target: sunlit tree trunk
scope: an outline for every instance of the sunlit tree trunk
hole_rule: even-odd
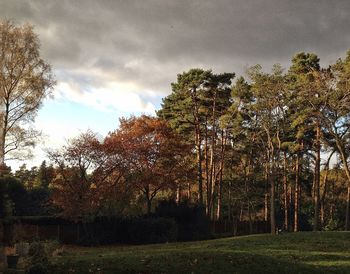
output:
[[[178,184],[176,190],[176,202],[178,205],[181,201],[182,197],[182,191],[181,186],[182,185]]]
[[[196,143],[197,163],[197,171],[198,189],[198,200],[201,206],[202,204],[203,206],[203,191],[202,172],[202,156],[201,141],[201,137],[199,125],[197,126],[196,127],[196,133],[195,137]]]
[[[294,199],[294,232],[297,232],[299,229],[299,215],[300,205],[299,203],[300,199],[299,195],[300,197],[300,154],[298,151],[295,164],[295,180]]]
[[[217,195],[218,197],[217,202],[216,219],[219,220],[221,219],[222,215],[222,205],[223,201],[222,188],[223,188],[222,183],[222,171],[220,171],[218,185]]]
[[[275,211],[275,165],[273,157],[272,160],[272,166],[271,170],[272,172],[270,178],[270,215],[271,229],[271,233],[274,234],[276,233]],[[274,150],[272,146],[272,156]]]
[[[270,163],[266,162],[265,171],[265,186],[264,203],[264,221],[267,222],[268,220],[268,193],[269,175],[269,170],[268,166],[269,164]]]
[[[227,135],[226,137],[223,130],[221,130],[221,137],[220,164],[219,171],[218,190],[218,197],[217,212],[216,217],[218,220],[221,219],[222,215],[222,205],[223,199],[222,195],[223,185],[223,175],[224,167],[225,151],[226,141]]]
[[[287,232],[289,224],[288,219],[288,213],[289,215],[288,209],[289,205],[288,200],[288,195],[287,176],[287,156],[285,151],[284,150],[283,168],[283,184],[284,196],[283,194],[284,202],[284,227]]]
[[[275,234],[276,232],[275,208],[275,157],[275,152],[274,145],[272,142],[271,137],[267,129],[266,131],[268,139],[269,161],[269,173],[270,197],[270,220],[271,234]]]
[[[318,232],[319,228],[319,218],[320,198],[320,163],[321,159],[320,155],[321,145],[321,129],[319,121],[317,121],[316,136],[316,142],[315,146],[316,152],[315,164],[314,181],[314,225],[313,230]]]
[[[206,213],[208,217],[210,213],[209,207],[210,205],[211,193],[209,183],[209,168],[208,149],[208,124],[207,119],[206,117],[205,123],[205,127],[204,146],[204,153],[205,171],[206,190]]]

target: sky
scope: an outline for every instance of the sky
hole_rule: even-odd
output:
[[[66,0],[0,0],[0,19],[9,19],[18,24],[31,23],[41,42],[41,57],[51,64],[57,83],[53,91],[54,97],[45,101],[37,116],[35,124],[36,128],[42,131],[44,137],[34,151],[35,158],[27,162],[27,166],[38,165],[45,159],[45,148],[57,148],[65,144],[67,140],[89,129],[104,136],[117,128],[119,117],[143,114],[154,114],[160,107],[162,98],[171,93],[170,83],[176,81],[176,75],[192,68],[212,69],[215,73],[232,72],[242,76],[248,67],[259,63],[268,71],[275,62],[288,68],[292,55],[301,51],[316,53],[321,59],[321,65],[327,66],[345,55],[350,46],[350,1],[330,0],[190,0]],[[22,162],[14,161],[8,163],[15,170]]]

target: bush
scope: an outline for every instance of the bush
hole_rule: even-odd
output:
[[[178,236],[178,228],[176,223],[174,219],[164,218],[141,218],[137,219],[132,219],[129,225],[127,233],[128,233],[128,240],[132,243],[136,244],[157,243],[169,242],[176,241]]]
[[[39,267],[39,265],[46,267],[48,266],[49,261],[47,252],[43,243],[38,241],[37,241],[30,243],[28,254],[30,262],[30,266],[28,269],[29,272],[29,269],[35,266]]]
[[[39,188],[35,188],[31,190],[27,190],[21,182],[13,176],[8,175],[0,178],[0,217],[4,218],[9,216],[9,215],[19,216],[23,216],[30,215],[28,216],[39,215],[46,215],[50,213],[53,209],[46,204],[49,199],[50,195],[49,189]],[[7,207],[11,206],[10,214],[9,213]]]
[[[47,268],[48,267],[44,265],[39,263],[36,263],[36,264],[29,266],[29,267],[26,272],[26,274],[47,274],[49,273]]]
[[[204,208],[195,204],[191,205],[188,201],[184,201],[178,204],[171,200],[164,200],[159,203],[155,211],[155,215],[160,217],[173,218],[176,222],[178,226],[178,240],[182,241],[186,241],[207,239],[211,238],[210,227],[210,221],[206,215]]]
[[[50,272],[48,272],[49,262],[49,256],[51,256],[58,247],[58,242],[54,241],[45,241],[47,242],[33,241],[29,246],[28,254],[29,258],[29,265],[26,270],[26,274],[46,274]]]
[[[341,222],[338,221],[340,220],[334,219],[330,219],[326,224],[324,228],[325,231],[335,231],[339,230],[342,226]]]

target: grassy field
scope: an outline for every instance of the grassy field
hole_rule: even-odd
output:
[[[75,247],[65,247],[63,254],[52,259],[53,266],[49,273],[179,273],[294,273],[350,273],[350,233],[344,232],[304,232],[302,233],[288,233],[274,236],[265,234],[196,242],[133,246],[114,246],[89,248]]]

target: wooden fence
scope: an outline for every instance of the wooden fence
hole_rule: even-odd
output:
[[[73,244],[78,243],[84,237],[87,226],[93,226],[97,224],[90,224],[84,225],[81,223],[61,223],[53,224],[37,223],[39,224],[31,223],[27,223],[24,221],[18,221],[11,225],[6,225],[0,221],[0,242],[7,242],[7,239],[12,239],[15,241],[31,241],[35,239],[44,240],[57,240],[62,243],[69,244]],[[222,234],[235,236],[238,235],[244,235],[262,233],[268,233],[270,230],[269,224],[264,221],[257,221],[250,223],[246,221],[238,221],[234,222],[230,221],[218,221],[209,223],[211,230],[215,235]],[[119,233],[116,230],[115,233]]]

